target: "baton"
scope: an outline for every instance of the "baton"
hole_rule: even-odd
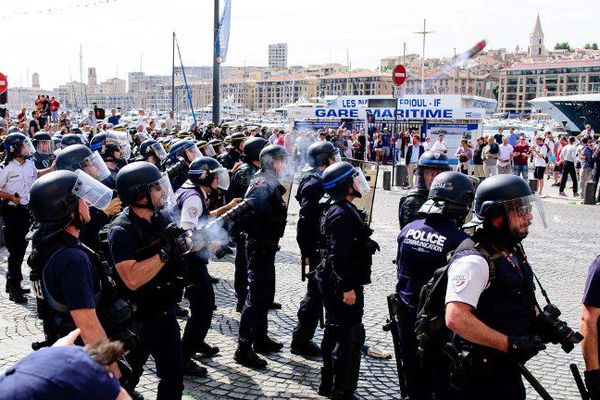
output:
[[[582,378],[578,368],[576,364],[570,364],[570,369],[571,371],[579,391],[582,398],[582,400],[590,400],[590,397],[588,392],[585,386]]]
[[[522,363],[517,363],[521,373],[538,394],[545,400],[554,400],[553,398],[545,389],[541,384]]]

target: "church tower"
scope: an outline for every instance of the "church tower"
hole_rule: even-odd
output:
[[[539,60],[546,59],[547,55],[547,52],[544,45],[544,34],[541,27],[541,23],[539,14],[538,14],[533,32],[530,35],[530,43],[528,49],[528,57],[535,60]]]

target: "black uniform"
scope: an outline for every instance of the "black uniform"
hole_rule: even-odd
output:
[[[50,167],[55,158],[54,154],[42,154],[38,152],[34,153],[32,157],[34,164],[37,169],[45,169]]]
[[[429,190],[423,187],[417,187],[408,191],[407,195],[400,199],[398,215],[400,227],[401,229],[408,224],[418,218],[418,211],[427,199]],[[417,181],[417,186],[419,186],[419,181]]]
[[[323,303],[315,276],[315,271],[321,260],[318,248],[317,241],[319,234],[319,219],[321,215],[322,206],[319,202],[325,193],[323,188],[320,170],[316,169],[305,173],[300,181],[296,197],[300,205],[296,239],[300,249],[302,260],[308,257],[310,261],[307,277],[308,281],[306,294],[300,305],[298,312],[298,325],[294,328],[292,347],[295,341],[300,343],[310,341],[313,336],[323,309]]]
[[[240,320],[239,335],[240,345],[261,344],[267,339],[268,321],[268,310],[274,299],[275,291],[275,255],[279,248],[278,242],[284,233],[287,215],[287,208],[282,196],[286,192],[273,172],[269,170],[261,170],[254,178],[244,199],[253,207],[254,212],[246,218],[243,224],[243,229],[247,234],[247,249],[249,290]]]
[[[317,269],[317,278],[325,309],[325,330],[321,346],[323,357],[322,382],[330,381],[333,376],[332,399],[343,399],[350,398],[356,389],[359,374],[361,350],[365,340],[365,331],[362,322],[364,307],[363,285],[370,283],[372,252],[365,248],[372,232],[365,222],[365,215],[357,210],[355,206],[344,198],[336,201],[330,200],[320,221],[320,229],[325,245],[322,251],[323,261]],[[343,294],[352,290],[356,291],[356,302],[352,305],[346,305],[343,301]]]
[[[231,171],[235,165],[235,164],[239,162],[241,154],[237,148],[228,148],[224,154],[218,156],[218,161],[227,169]]]
[[[236,247],[234,284],[234,288],[238,302],[238,310],[241,310],[247,296],[248,290],[248,276],[246,252],[246,238],[247,234],[242,229],[240,224],[235,224],[233,231]],[[258,167],[251,163],[242,163],[232,176],[231,183],[227,193],[227,202],[235,198],[243,198],[248,189],[252,179],[258,170]]]
[[[122,293],[134,302],[137,308],[134,318],[140,338],[140,348],[136,351],[129,353],[128,360],[134,370],[133,387],[137,384],[149,355],[153,355],[157,366],[157,373],[159,381],[157,399],[180,399],[183,391],[183,362],[180,332],[175,313],[175,308],[182,294],[183,284],[181,259],[170,259],[154,278],[133,292],[118,278]],[[138,217],[130,208],[126,208],[111,224],[108,237],[111,255],[115,265],[126,260],[144,260],[158,253],[160,246],[159,239],[163,227]],[[159,243],[154,247],[148,248],[148,243]]]

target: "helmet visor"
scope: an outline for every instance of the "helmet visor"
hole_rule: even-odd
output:
[[[534,194],[511,200],[502,203],[505,209],[510,233],[518,237],[523,238],[527,236],[529,232],[529,228],[531,224],[540,225],[544,228],[547,228],[547,224],[543,204],[538,194]]]
[[[35,147],[38,154],[42,154],[47,155],[53,154],[54,150],[54,143],[51,138],[46,140],[37,140],[36,143]]]
[[[89,205],[101,210],[106,209],[112,199],[113,193],[111,189],[81,170],[76,170],[75,172],[78,178],[71,192],[85,201]]]
[[[110,172],[104,161],[98,152],[94,151],[92,154],[84,159],[81,164],[81,169],[90,176],[100,181],[104,180],[110,176]]]
[[[213,157],[217,154],[216,153],[212,145],[204,145],[206,146],[202,147],[201,151],[203,151],[205,156],[212,157]]]
[[[362,171],[358,168],[355,168],[355,172],[353,175],[353,188],[357,191],[362,195],[364,195],[370,192],[370,187],[366,178]]]
[[[143,132],[135,135],[135,141],[136,139],[137,143],[141,143],[146,140],[151,139],[149,135],[147,133],[143,133]]]
[[[341,162],[342,160],[342,158],[339,149],[336,149],[336,152],[332,155],[329,158],[334,160],[334,163]]]
[[[221,167],[211,172],[213,173],[217,176],[218,180],[217,184],[218,188],[222,189],[223,190],[228,190],[230,183],[230,178],[229,173],[225,168]]]
[[[166,151],[160,143],[156,142],[157,143],[151,143],[150,148],[154,153],[158,159],[162,161],[163,160],[167,157],[167,153]]]
[[[29,138],[25,138],[25,139],[21,148],[21,155],[24,156],[30,156],[34,154],[36,150],[31,141]]]
[[[199,149],[195,146],[189,146],[191,147],[185,149],[185,153],[187,158],[189,162],[191,162],[198,158],[202,156],[202,154]]]
[[[154,210],[163,210],[161,209],[169,210],[174,207],[176,202],[175,197],[169,178],[165,175],[160,179],[148,185],[148,192],[150,196]]]

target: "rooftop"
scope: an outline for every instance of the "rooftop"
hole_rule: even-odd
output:
[[[566,60],[535,61],[523,62],[519,62],[512,65],[512,66],[503,70],[507,71],[514,70],[539,69],[560,68],[588,67],[593,66],[600,66],[600,59],[568,59]]]

